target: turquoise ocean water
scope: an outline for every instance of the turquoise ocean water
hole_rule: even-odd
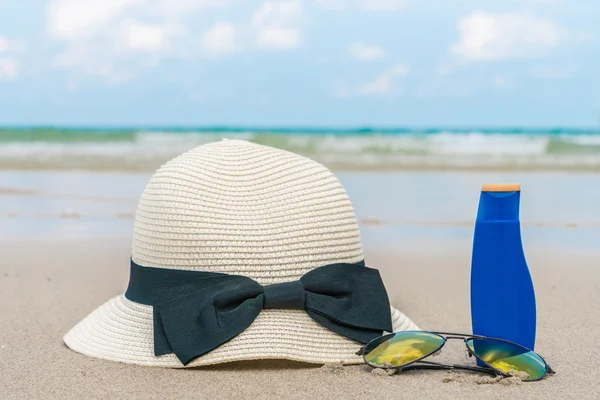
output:
[[[454,129],[372,128],[340,129],[301,128],[289,129],[278,128],[224,127],[183,128],[58,128],[54,127],[12,128],[0,128],[0,168],[21,169],[68,169],[72,168],[151,171],[175,156],[202,144],[225,138],[247,140],[288,150],[311,157],[332,168],[360,170],[379,169],[493,169],[589,170],[600,171],[600,129],[499,129],[485,128]]]

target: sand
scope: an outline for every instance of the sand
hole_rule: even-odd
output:
[[[326,366],[276,361],[235,363],[188,370],[163,369],[122,364],[88,357],[71,351],[62,342],[63,334],[96,307],[123,290],[127,282],[130,237],[84,239],[47,236],[27,239],[2,239],[0,245],[0,399],[62,398],[202,398],[303,399],[307,398],[380,399],[416,398],[491,399],[600,399],[600,311],[600,254],[591,251],[546,249],[527,253],[536,288],[538,305],[538,332],[536,348],[558,373],[536,383],[491,383],[475,373],[451,373],[443,371],[412,371],[391,376],[375,374],[366,366]],[[393,248],[367,248],[367,261],[381,270],[392,301],[424,329],[469,332],[469,281],[470,243],[464,239],[451,242],[403,242]],[[436,360],[456,363],[467,362],[461,343],[455,340]]]

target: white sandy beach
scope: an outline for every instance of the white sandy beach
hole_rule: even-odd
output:
[[[124,239],[80,240],[35,240],[27,241],[3,241],[0,268],[0,303],[2,307],[0,345],[0,398],[258,398],[391,398],[467,398],[507,399],[516,398],[597,399],[600,394],[600,371],[594,351],[600,338],[600,322],[597,309],[600,298],[597,253],[551,251],[528,256],[538,295],[538,337],[536,347],[558,373],[540,382],[517,385],[479,384],[480,375],[468,373],[456,375],[441,371],[415,371],[393,376],[375,376],[364,366],[345,367],[341,369],[322,369],[318,366],[270,361],[231,364],[192,370],[174,370],[135,366],[95,359],[73,352],[62,343],[62,335],[92,309],[124,290],[127,280],[128,241]],[[470,327],[468,307],[469,250],[451,250],[450,246],[439,252],[426,251],[425,245],[419,249],[414,244],[395,251],[368,253],[368,260],[381,270],[392,300],[425,329],[468,332]],[[468,362],[459,343],[449,343],[441,357],[450,362]]]

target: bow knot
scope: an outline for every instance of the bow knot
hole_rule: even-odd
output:
[[[248,328],[263,309],[302,309],[317,323],[339,334],[364,344],[387,331],[392,332],[390,304],[378,271],[367,267],[363,263],[351,264],[340,263],[323,266],[308,272],[296,281],[263,286],[252,279],[244,276],[205,272],[156,268],[138,266],[132,259],[130,281],[125,296],[132,301],[153,306],[154,340],[154,351],[156,356],[173,352],[184,365],[230,340]]]
[[[305,309],[305,291],[302,283],[299,279],[298,281],[286,282],[264,286],[263,288],[264,294],[264,309]]]

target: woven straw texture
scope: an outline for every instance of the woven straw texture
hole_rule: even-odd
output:
[[[248,276],[263,285],[297,280],[308,271],[323,265],[339,262],[358,262],[364,258],[357,222],[351,202],[337,178],[324,166],[307,158],[285,151],[239,140],[224,140],[197,147],[177,157],[160,168],[152,177],[141,197],[135,219],[132,255],[133,261],[142,266],[216,272]],[[263,310],[251,326],[235,338],[186,366],[191,367],[232,361],[275,358],[317,363],[339,362],[360,363],[362,358],[354,354],[361,344],[329,330],[316,323],[302,310],[269,310]],[[98,358],[151,366],[184,367],[173,354],[155,357],[153,353],[152,307],[132,302],[120,294],[99,307],[66,334],[64,340],[68,347],[78,352]],[[394,331],[419,329],[407,316],[391,307]]]

